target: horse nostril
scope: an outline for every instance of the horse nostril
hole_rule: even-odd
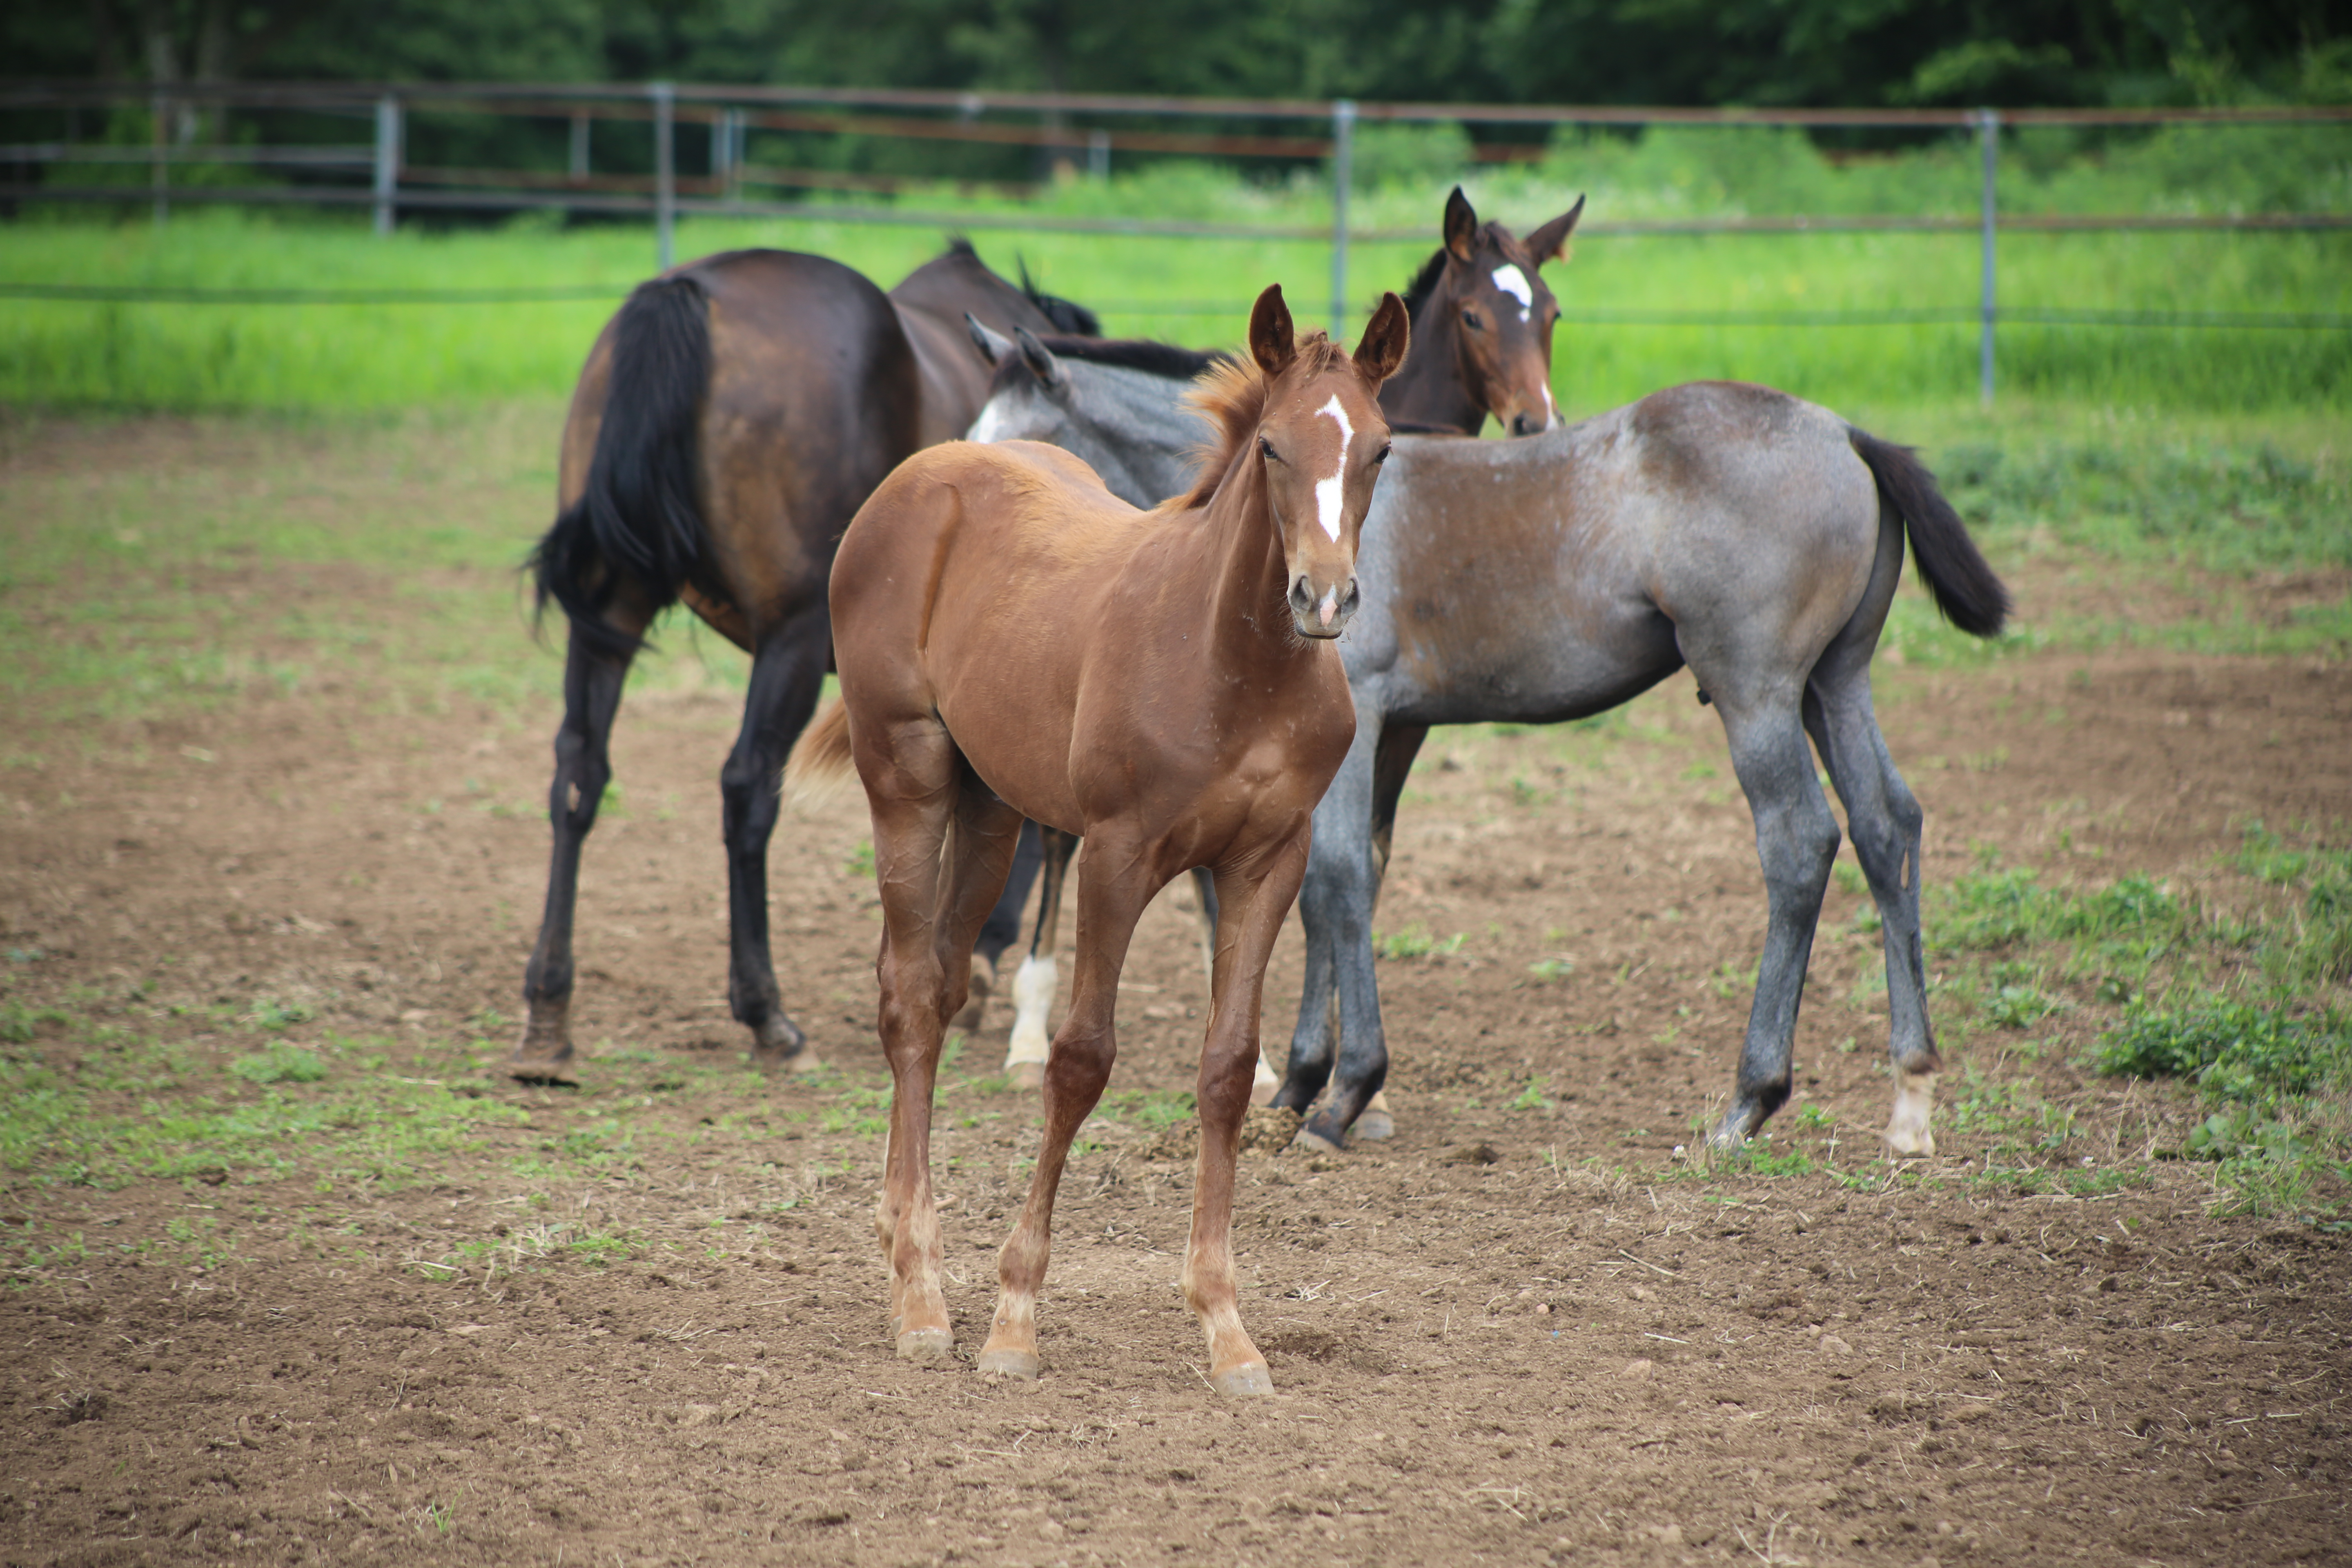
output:
[[[1351,575],[1348,582],[1345,591],[1339,601],[1339,610],[1343,616],[1352,616],[1360,604],[1360,592],[1358,579]]]
[[[1316,601],[1313,590],[1303,574],[1293,578],[1286,600],[1296,615],[1302,617],[1311,615],[1315,608]]]
[[[1512,433],[1517,436],[1525,436],[1538,433],[1541,427],[1527,414],[1521,413],[1514,416],[1512,422]]]

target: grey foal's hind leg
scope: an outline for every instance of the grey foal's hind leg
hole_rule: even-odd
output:
[[[1841,835],[1820,785],[1793,693],[1777,694],[1751,703],[1717,690],[1717,702],[1724,720],[1736,771],[1751,807],[1769,901],[1768,930],[1731,1102],[1710,1141],[1718,1148],[1737,1147],[1789,1099],[1794,1035],[1801,993],[1822,899]]]
[[[1016,1011],[1003,1068],[1018,1088],[1035,1088],[1042,1085],[1050,1052],[1049,1016],[1057,985],[1055,948],[1060,905],[1069,867],[1080,843],[1077,836],[1041,826],[1039,894],[1036,920],[1031,943],[1012,984]]]
[[[1923,812],[1893,763],[1874,719],[1865,662],[1855,669],[1817,674],[1805,697],[1804,716],[1846,810],[1849,831],[1882,921],[1890,1009],[1890,1054],[1899,1087],[1885,1141],[1895,1154],[1932,1155],[1936,1148],[1929,1122],[1936,1075],[1941,1068],[1927,1008],[1919,891]]]

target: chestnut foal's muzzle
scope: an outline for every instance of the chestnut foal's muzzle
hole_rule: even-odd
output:
[[[1357,578],[1351,571],[1344,582],[1328,585],[1318,594],[1305,572],[1293,574],[1287,599],[1297,630],[1302,637],[1328,639],[1339,635],[1360,605],[1360,593]]]

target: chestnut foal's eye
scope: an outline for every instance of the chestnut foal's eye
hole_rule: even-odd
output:
[[[1384,463],[1391,454],[1393,448],[1390,444],[1384,443],[1373,458],[1374,465]]]
[[[1266,458],[1278,463],[1283,460],[1267,439],[1261,437],[1258,443],[1263,456]]]

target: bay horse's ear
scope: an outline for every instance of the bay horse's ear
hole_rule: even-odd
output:
[[[1467,264],[1474,259],[1475,241],[1478,222],[1475,213],[1461,188],[1457,184],[1450,194],[1444,211],[1442,229],[1445,247],[1459,260]]]
[[[1268,286],[1258,298],[1252,311],[1248,339],[1253,360],[1270,377],[1278,377],[1292,364],[1296,353],[1292,319],[1278,283]]]
[[[1049,349],[1026,328],[1015,326],[1015,340],[1019,352],[1027,367],[1046,388],[1055,389],[1060,387],[1066,377],[1058,361]]]
[[[1387,292],[1372,316],[1351,358],[1356,369],[1374,392],[1403,363],[1409,348],[1411,329],[1409,313],[1400,298],[1393,292]]]
[[[1014,351],[1015,345],[1012,341],[988,328],[969,311],[963,317],[972,342],[986,363],[992,367],[1002,365]]]
[[[1587,199],[1580,194],[1575,205],[1565,214],[1541,226],[1528,236],[1526,244],[1535,264],[1539,268],[1549,260],[1563,258],[1568,240],[1580,216]]]

